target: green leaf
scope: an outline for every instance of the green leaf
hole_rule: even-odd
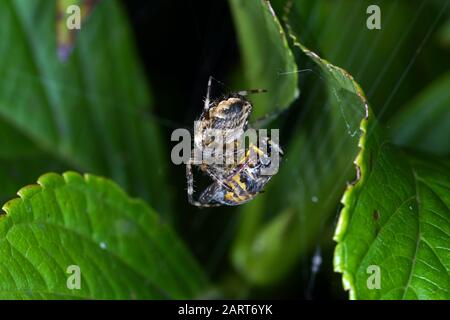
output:
[[[76,6],[80,8],[80,30],[82,25],[89,17],[99,0],[93,0],[89,1],[83,0],[57,0],[56,32],[57,38],[58,56],[61,61],[66,61],[73,49],[75,45],[76,34],[79,32],[79,29],[71,29],[67,28],[67,21],[69,17],[73,19],[73,12],[67,9],[72,6]]]
[[[123,13],[116,1],[101,1],[78,34],[74,51],[65,64],[58,59],[55,26],[55,1],[35,0],[0,1],[0,75],[2,82],[0,89],[0,116],[33,141],[44,152],[52,154],[73,168],[109,176],[131,192],[150,200],[163,216],[169,213],[169,191],[165,186],[167,161],[157,126],[143,115],[151,103],[145,79],[134,50],[130,31]],[[166,192],[151,192],[155,185]]]
[[[449,141],[450,133],[450,73],[448,73],[435,81],[411,100],[408,104],[401,108],[395,116],[390,120],[389,125],[393,142],[399,145],[440,155],[450,155],[450,145]]]
[[[441,27],[438,32],[438,35],[437,35],[439,43],[444,47],[447,49],[450,49],[450,18],[447,18],[446,22]]]
[[[330,217],[335,211],[336,204],[345,188],[346,183],[355,174],[351,164],[358,151],[359,123],[367,114],[366,101],[358,85],[346,71],[332,65],[307,49],[294,38],[292,49],[302,62],[308,61],[308,67],[315,70],[314,76],[302,83],[306,88],[298,104],[292,107],[300,107],[304,109],[303,117],[296,121],[291,141],[287,144],[281,140],[285,153],[279,172],[272,180],[265,193],[242,208],[241,221],[233,248],[232,257],[235,266],[250,282],[260,285],[269,285],[288,275],[295,267],[301,256],[309,252],[318,241]],[[288,130],[288,127],[280,127],[281,131]],[[251,15],[253,11],[248,10],[247,14]],[[256,55],[253,60],[259,60]]]
[[[297,70],[295,60],[288,46],[287,40],[283,30],[268,1],[262,0],[229,0],[243,58],[247,83],[253,88],[267,89],[268,93],[252,96],[255,108],[253,112],[255,116],[261,116],[271,111],[288,107],[299,94],[297,86],[297,77],[295,73],[288,77],[281,76],[282,73]]]
[[[62,176],[55,174],[46,174],[37,181],[39,185],[27,186],[18,192],[20,198],[8,202],[2,209],[7,213],[0,218],[0,297],[4,299],[68,298],[105,299],[195,298],[204,291],[206,283],[204,275],[186,249],[167,224],[162,222],[156,212],[140,200],[131,199],[115,184],[108,180],[90,175],[84,177],[69,171]],[[71,274],[67,274],[67,268],[72,265],[79,266],[81,274],[81,289],[68,289],[67,282]]]
[[[343,273],[344,287],[350,291],[350,297],[354,299],[450,299],[450,288],[450,163],[430,156],[415,156],[405,153],[386,142],[380,129],[371,117],[363,122],[361,127],[366,133],[361,138],[360,144],[362,149],[355,162],[359,168],[360,178],[356,185],[349,187],[342,200],[344,205],[334,239],[338,242],[334,259],[335,270]],[[371,283],[369,266],[377,266],[380,271],[380,289],[369,289]]]
[[[290,23],[304,44],[330,61],[346,70],[356,78],[365,91],[377,116],[387,119],[399,107],[409,100],[412,92],[418,92],[428,83],[450,68],[450,62],[447,51],[441,49],[435,38],[437,28],[443,21],[442,17],[448,10],[448,1],[422,1],[360,0],[356,1],[340,0],[271,0],[282,9],[285,2],[293,2]],[[381,30],[370,30],[365,26],[369,16],[366,12],[369,5],[378,5],[381,12]],[[414,62],[411,68],[407,65]]]

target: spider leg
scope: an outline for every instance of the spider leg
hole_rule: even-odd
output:
[[[269,91],[265,89],[250,89],[246,90],[242,90],[235,93],[242,96],[246,96],[250,94],[264,93]]]
[[[192,166],[192,159],[191,157],[186,165],[186,170],[187,188],[187,192],[188,200],[190,204],[198,207],[216,207],[221,205],[222,204],[217,204],[205,203],[195,200],[193,194],[194,196],[194,182]]]
[[[208,80],[207,90],[206,97],[204,105],[204,110],[208,110],[210,105],[210,96],[212,81],[212,76],[210,76]]]
[[[226,190],[231,191],[231,188],[225,184],[224,184],[222,179],[220,179],[217,174],[211,171],[213,170],[206,170],[205,173],[213,180],[219,185],[226,189]]]
[[[251,127],[257,129],[264,127],[277,118],[282,114],[291,109],[292,105],[288,107],[281,110],[276,110],[265,115],[251,122]],[[294,73],[311,72],[317,76],[323,81],[325,81],[321,75],[317,72],[312,69],[303,69],[299,70],[284,72],[280,72],[279,75],[285,75]],[[246,90],[238,92],[238,94],[245,96],[250,93],[268,92],[266,91],[268,90],[255,89],[251,90]]]
[[[193,198],[194,190],[193,183],[194,185],[193,178],[192,162],[191,160],[193,159],[189,159],[188,163],[186,165],[186,169],[187,189],[187,194],[189,203],[194,204],[194,202],[195,202]]]

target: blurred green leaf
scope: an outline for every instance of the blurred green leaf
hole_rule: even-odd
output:
[[[282,73],[296,71],[296,65],[283,30],[268,1],[262,0],[229,0],[242,54],[247,82],[253,88],[267,89],[268,93],[257,95],[251,97],[255,107],[253,112],[255,116],[261,116],[271,111],[288,107],[299,94],[297,86],[297,77],[295,73],[288,77],[281,76]]]
[[[242,207],[241,221],[232,254],[233,261],[237,269],[251,282],[260,285],[266,285],[276,282],[293,270],[300,257],[310,251],[321,235],[325,224],[333,213],[347,181],[355,174],[352,163],[358,151],[359,123],[366,116],[367,108],[365,99],[362,92],[351,76],[344,70],[332,65],[307,49],[294,39],[293,49],[300,59],[312,61],[319,76],[310,90],[302,90],[307,94],[298,101],[303,109],[303,116],[297,121],[289,146],[284,147],[285,158],[281,164],[280,172],[274,177],[264,194]],[[257,2],[264,6],[266,2]],[[257,55],[252,60],[259,60]],[[249,10],[247,14],[254,12]]]
[[[70,55],[75,45],[76,35],[81,28],[82,24],[86,21],[100,0],[56,0],[56,31],[58,55],[61,61],[66,61]],[[74,15],[73,10],[77,6],[80,10],[80,29],[71,29],[67,28],[67,20],[69,17]],[[68,8],[73,9],[67,12]]]
[[[361,152],[355,162],[360,172],[360,178],[356,185],[349,187],[342,200],[344,205],[334,239],[338,242],[334,259],[335,270],[343,273],[343,282],[352,299],[450,299],[450,195],[450,162],[430,157],[426,158],[408,155],[386,142],[380,127],[370,118],[362,123],[362,129],[367,133],[360,139]],[[380,276],[378,289],[371,287],[377,283],[374,278]]]
[[[450,133],[450,73],[436,80],[428,87],[422,91],[406,105],[400,109],[396,115],[390,120],[389,125],[393,142],[399,145],[439,155],[450,155],[450,145],[449,141]]]
[[[72,167],[111,177],[133,194],[149,199],[163,216],[169,214],[169,190],[166,185],[166,158],[160,135],[156,125],[143,116],[151,103],[146,82],[133,47],[131,33],[121,9],[116,1],[102,1],[82,28],[77,38],[75,49],[66,64],[57,58],[55,1],[6,0],[0,2],[0,75],[2,82],[0,89],[0,116],[32,140],[42,151],[54,155]],[[162,192],[153,192],[155,185]],[[5,143],[3,136],[1,142]]]
[[[20,198],[12,200],[2,208],[7,214],[0,217],[0,253],[2,260],[0,267],[0,297],[4,299],[61,299],[66,298],[109,299],[194,298],[204,291],[206,283],[205,277],[187,250],[168,225],[162,222],[157,214],[142,201],[131,199],[115,184],[108,180],[90,175],[83,177],[71,171],[63,175],[47,174],[40,178],[37,185],[25,187],[18,192]],[[70,275],[66,269],[72,265],[79,266],[81,274],[81,289],[68,289],[67,282]]]
[[[448,59],[448,52],[433,40],[440,25],[444,22],[443,16],[450,2],[438,0],[434,3],[427,0],[414,1],[402,0],[395,1],[387,0],[361,0],[357,1],[341,0],[318,0],[314,1],[304,0],[293,0],[290,23],[305,45],[350,73],[364,89],[378,118],[387,119],[401,106],[409,100],[412,92],[417,92],[434,79],[450,68],[450,59]],[[379,5],[381,13],[381,30],[371,30],[366,27],[366,21],[369,16],[366,12],[369,5]],[[292,0],[272,0],[280,13],[286,3]]]
[[[447,49],[450,49],[450,18],[447,18],[446,22],[445,23],[439,30],[437,36],[439,43]]]
[[[0,204],[14,196],[19,188],[30,181],[35,181],[43,171],[54,170],[63,170],[67,168],[60,162],[39,149],[26,137],[0,118],[0,135],[1,139],[0,158],[0,181],[2,181],[0,189]]]
[[[0,118],[0,135],[2,144],[0,150],[0,158],[5,159],[12,159],[18,157],[25,157],[31,154],[38,152],[39,150],[29,139],[19,132],[12,126],[8,123]]]

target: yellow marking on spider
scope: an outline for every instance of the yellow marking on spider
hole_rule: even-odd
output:
[[[250,198],[252,196],[249,194],[241,195],[237,196],[235,193],[230,191],[231,192],[227,192],[225,196],[225,199],[232,202],[237,203],[244,201]]]
[[[232,180],[234,181],[240,186],[242,190],[246,191],[247,189],[247,187],[245,183],[243,183],[240,179],[240,174],[235,174],[237,175],[233,176]]]

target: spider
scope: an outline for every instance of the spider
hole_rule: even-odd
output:
[[[252,103],[245,97],[250,93],[266,92],[264,90],[258,89],[235,92],[224,97],[220,100],[210,101],[210,96],[212,76],[208,81],[207,92],[203,111],[194,128],[194,146],[200,150],[208,150],[214,158],[216,147],[232,150],[233,161],[223,161],[218,163],[201,160],[198,164],[194,160],[194,149],[186,166],[187,192],[189,203],[199,207],[212,207],[224,205],[233,206],[242,204],[252,200],[260,193],[274,174],[263,174],[265,169],[269,168],[271,164],[271,159],[265,150],[283,155],[281,148],[274,142],[268,138],[260,139],[259,149],[254,143],[250,142],[247,151],[239,153],[237,150],[242,146],[242,137],[249,127],[248,123],[252,108]],[[193,166],[197,166],[212,179],[212,183],[202,192],[198,200],[194,200],[194,187]],[[210,133],[219,130],[222,137],[221,141],[216,141],[216,136]]]

